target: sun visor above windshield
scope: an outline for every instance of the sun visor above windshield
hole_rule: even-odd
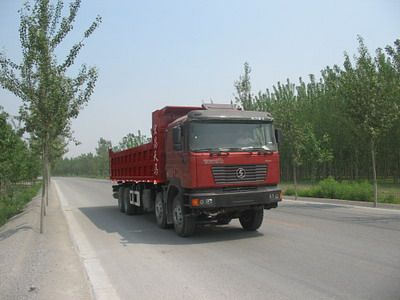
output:
[[[237,110],[229,109],[214,109],[216,110],[210,109],[212,110],[194,110],[189,112],[187,116],[189,120],[217,120],[224,121],[222,120],[252,121],[272,121],[273,119],[270,113],[266,112],[246,111]]]

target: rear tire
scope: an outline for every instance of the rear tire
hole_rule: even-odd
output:
[[[184,206],[182,197],[178,194],[173,201],[173,213],[174,227],[175,231],[179,236],[183,237],[187,237],[194,234],[195,229],[196,225],[194,216],[188,215],[187,216],[186,210]]]
[[[124,192],[125,188],[124,187],[120,187],[118,191],[118,207],[121,213],[125,212],[124,196]]]
[[[157,224],[160,228],[165,229],[168,227],[166,210],[166,206],[163,200],[163,193],[161,192],[157,192],[155,202],[155,206],[154,211],[155,209],[155,215]]]
[[[130,203],[130,190],[129,188],[125,188],[124,191],[124,197],[125,213],[128,215],[133,215],[137,213],[138,207]]]
[[[239,218],[239,220],[244,230],[251,231],[256,231],[261,225],[263,221],[263,212],[264,212],[263,208],[256,208],[258,209],[247,210],[243,212]]]

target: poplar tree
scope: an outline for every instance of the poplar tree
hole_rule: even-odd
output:
[[[151,138],[148,138],[146,135],[142,134],[140,130],[139,131],[138,129],[137,134],[133,133],[128,133],[127,135],[123,137],[118,146],[116,149],[119,151],[134,147],[136,147],[143,144],[149,143],[151,140]]]
[[[45,213],[45,199],[48,194],[48,186],[50,175],[50,166],[55,143],[60,144],[60,139],[72,139],[71,130],[71,120],[77,117],[81,109],[89,100],[93,92],[97,78],[97,70],[93,67],[81,66],[76,77],[68,76],[67,72],[74,63],[87,38],[94,32],[101,22],[101,18],[97,16],[82,36],[80,41],[74,44],[64,59],[58,60],[55,53],[65,38],[71,31],[81,4],[81,0],[75,0],[70,3],[65,16],[63,16],[64,9],[64,2],[59,0],[54,5],[48,0],[34,0],[33,3],[26,2],[20,12],[20,23],[19,32],[22,54],[22,60],[19,64],[6,57],[4,53],[0,52],[0,85],[13,93],[23,101],[20,110],[20,117],[25,125],[25,129],[37,142],[40,148],[42,164],[43,188],[41,205],[40,232],[43,233],[43,217]]]
[[[397,97],[398,83],[396,71],[393,66],[382,51],[378,49],[375,59],[372,58],[361,37],[358,37],[359,43],[359,56],[355,58],[355,67],[351,62],[349,56],[345,54],[344,70],[340,75],[340,90],[343,96],[347,114],[353,119],[357,127],[365,133],[369,141],[371,159],[373,176],[374,192],[374,206],[377,206],[378,197],[376,155],[376,147],[379,136],[391,128],[391,127],[400,114],[400,109]]]
[[[242,105],[245,110],[246,110],[250,109],[253,103],[252,99],[253,99],[251,92],[251,85],[250,78],[251,68],[248,62],[244,62],[244,74],[239,76],[239,80],[235,81],[234,86],[236,90],[237,95],[235,95],[235,99],[236,103]]]

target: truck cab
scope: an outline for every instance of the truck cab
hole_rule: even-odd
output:
[[[239,218],[244,230],[256,230],[261,226],[263,218],[263,209],[275,208],[281,200],[281,192],[277,186],[279,182],[279,157],[276,132],[273,126],[273,120],[270,114],[262,112],[254,112],[238,110],[230,106],[217,107],[206,107],[200,110],[194,110],[170,123],[166,132],[166,173],[170,203],[167,207],[168,223],[173,223],[179,235],[190,235],[194,229],[194,224],[205,223],[228,224],[233,218]]]

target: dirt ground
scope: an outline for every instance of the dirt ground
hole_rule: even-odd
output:
[[[92,299],[87,277],[71,240],[65,218],[61,210],[59,201],[52,187],[49,194],[49,204],[45,221],[44,234],[39,234],[40,197],[36,197],[30,202],[22,213],[14,217],[0,229],[0,299]]]

